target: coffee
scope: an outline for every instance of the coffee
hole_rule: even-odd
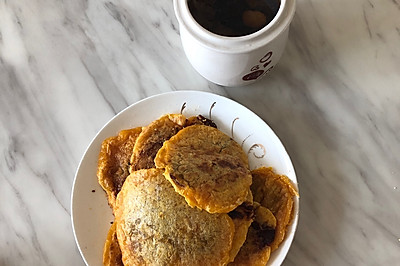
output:
[[[247,35],[255,32],[266,26],[276,15],[280,6],[280,0],[187,0],[189,9],[194,19],[203,27],[209,31],[222,36],[234,37]]]

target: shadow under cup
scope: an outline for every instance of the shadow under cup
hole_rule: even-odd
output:
[[[295,0],[174,0],[174,8],[179,24],[182,46],[189,61],[198,73],[211,82],[225,86],[240,86],[249,84],[260,79],[272,70],[282,55],[288,36],[289,26],[295,12]]]

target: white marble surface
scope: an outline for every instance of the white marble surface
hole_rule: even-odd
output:
[[[173,13],[172,1],[118,0],[109,1],[77,0],[66,1],[34,0],[0,0],[0,265],[84,265],[74,241],[70,218],[70,196],[75,171],[87,145],[104,123],[125,107],[147,96],[173,90],[203,90],[225,95],[252,109],[272,127],[284,143],[296,168],[301,190],[301,214],[297,233],[284,265],[400,265],[400,0],[299,0],[286,51],[280,63],[265,79],[251,86],[239,88],[224,88],[207,82],[194,71],[185,57],[180,43],[178,25]]]

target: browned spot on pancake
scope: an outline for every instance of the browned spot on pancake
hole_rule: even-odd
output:
[[[205,117],[201,115],[197,115],[199,116],[194,116],[187,119],[186,122],[185,126],[200,125],[204,125],[212,127],[217,128],[217,126],[212,120]]]
[[[207,162],[202,162],[199,166],[198,164],[198,168],[204,172],[211,173],[212,171],[212,166],[215,164],[210,164]]]
[[[240,205],[234,210],[228,213],[229,216],[233,219],[246,219],[248,220],[253,219],[254,215],[254,207],[252,203],[246,202],[244,202]]]
[[[227,264],[231,266],[236,265],[248,265],[265,266],[269,259],[270,253],[271,250],[269,246],[265,244],[267,242],[261,234],[264,233],[251,225],[248,230],[247,236],[246,240],[232,263]],[[255,223],[253,221],[252,225]]]
[[[181,184],[176,177],[170,174],[171,175],[169,175],[172,181],[177,185],[181,187],[184,187],[184,184]]]
[[[226,167],[232,169],[238,168],[237,167],[237,166],[230,162],[225,160],[218,160],[217,163],[220,167]]]
[[[144,149],[139,152],[139,158],[143,158],[144,159],[139,159],[135,167],[135,170],[153,168],[154,162],[151,160],[158,151],[162,146],[162,145],[165,140],[163,138],[162,140],[158,142],[152,143],[149,145]]]
[[[275,235],[275,229],[265,224],[260,224],[256,222],[253,222],[251,225],[252,228],[257,231],[256,236],[257,236],[256,241],[256,242],[259,247],[259,249],[263,249],[266,246],[270,246],[273,241],[274,241]]]
[[[148,141],[140,151],[138,156],[137,161],[132,164],[135,170],[155,168],[154,162],[154,158],[158,151],[162,146],[164,142],[174,135],[182,128],[178,125],[175,125],[163,131],[154,131],[152,138],[159,141]]]

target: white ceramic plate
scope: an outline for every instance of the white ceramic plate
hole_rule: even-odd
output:
[[[297,187],[297,181],[294,169],[290,159],[284,147],[278,138],[267,124],[255,114],[243,106],[227,98],[210,93],[195,91],[181,91],[161,94],[144,99],[130,106],[111,119],[98,133],[92,141],[83,156],[75,176],[71,199],[72,219],[73,229],[77,245],[86,264],[91,265],[102,265],[102,257],[103,247],[110,224],[114,218],[107,202],[106,195],[98,183],[96,175],[98,156],[102,141],[108,137],[117,135],[120,130],[147,125],[164,114],[171,113],[179,113],[183,104],[187,103],[183,113],[187,117],[200,114],[209,118],[209,112],[212,105],[211,117],[220,129],[238,142],[249,155],[250,168],[254,169],[263,166],[272,166],[277,173],[287,175]],[[272,253],[268,265],[280,265],[286,256],[294,236],[298,219],[298,199],[296,199],[294,220],[288,231],[286,239],[276,251]]]

